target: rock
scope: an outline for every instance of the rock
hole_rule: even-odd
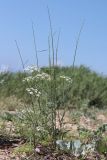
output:
[[[93,144],[89,143],[91,144],[82,144],[80,140],[66,141],[61,140],[57,140],[56,143],[57,147],[62,150],[67,150],[71,152],[74,156],[78,157],[82,155],[84,156],[85,155],[89,152],[91,151],[92,152],[96,151],[95,150],[96,143],[91,143]]]
[[[77,157],[81,155],[82,151],[82,144],[80,140],[76,140],[72,141],[72,153]]]
[[[57,140],[56,143],[57,147],[62,150],[68,150],[72,149],[72,142],[71,141]]]

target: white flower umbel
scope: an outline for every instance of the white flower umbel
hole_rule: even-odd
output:
[[[3,84],[4,83],[4,79],[3,78],[0,82],[0,84]]]
[[[34,88],[30,87],[32,88],[26,88],[26,91],[31,95],[33,95],[37,97],[40,97],[41,93],[42,92],[38,91],[39,90]]]
[[[62,76],[64,75],[60,76],[60,79],[62,79],[69,83],[72,83],[72,79],[70,77],[66,76]]]
[[[35,128],[37,129],[35,130],[39,131],[43,131],[45,129],[43,127],[39,126]]]
[[[34,77],[30,76],[26,77],[23,79],[23,82],[30,82],[34,80]]]
[[[23,70],[26,72],[31,73],[35,71],[40,72],[40,68],[36,67],[38,66],[33,65],[32,66],[28,66]]]
[[[38,74],[34,77],[37,79],[42,80],[50,80],[51,79],[50,75],[47,75],[49,74],[43,72],[43,73]]]

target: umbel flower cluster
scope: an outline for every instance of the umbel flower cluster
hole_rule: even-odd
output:
[[[50,81],[50,83],[52,79],[51,75],[48,74],[44,72],[39,68],[33,65],[34,66],[28,66],[27,69],[26,67],[24,71],[28,73],[28,76],[23,79],[23,82],[26,82],[30,85],[28,85],[26,89],[27,93],[28,93],[33,96],[40,97],[41,95],[41,89],[39,85],[41,82],[41,80],[43,84],[43,81]],[[57,76],[56,80],[58,79],[62,80],[68,84],[71,84],[72,83],[72,79],[70,77],[62,75],[58,76]],[[31,85],[30,84],[33,84],[33,86]],[[35,84],[36,86],[34,89]],[[48,82],[47,83],[48,85]],[[43,91],[43,88],[42,89]]]
[[[60,76],[60,79],[62,79],[69,83],[72,83],[72,79],[70,77],[66,76],[62,75],[64,76]]]
[[[35,81],[42,80],[49,80],[50,82],[51,78],[50,75],[49,75],[46,73],[41,72],[41,73],[36,74],[36,76],[29,76],[24,78],[23,81],[24,82],[31,82],[35,80]]]
[[[23,80],[23,82],[30,82],[34,81],[34,77],[32,76],[27,76],[29,77],[25,77]]]
[[[41,93],[42,92],[38,91],[39,90],[34,88],[30,87],[32,88],[26,88],[26,91],[31,95],[35,95],[36,97],[40,97]]]
[[[50,74],[49,76],[47,73],[43,73],[43,72],[39,74],[38,74],[34,77],[35,79],[44,80],[51,80]]]
[[[35,71],[40,72],[40,68],[36,67],[38,66],[32,65],[31,66],[27,66],[24,70],[26,72],[31,73]]]

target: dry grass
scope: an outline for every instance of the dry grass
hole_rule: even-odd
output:
[[[23,108],[24,105],[23,104],[21,101],[22,100],[17,99],[15,96],[12,96],[8,97],[4,97],[6,98],[2,97],[0,99],[0,110],[3,111],[15,111],[15,110]]]

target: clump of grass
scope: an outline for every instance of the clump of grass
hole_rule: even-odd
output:
[[[32,154],[33,146],[31,144],[27,143],[24,143],[26,144],[20,145],[14,149],[13,153],[16,155],[24,155],[22,154],[31,155]]]

